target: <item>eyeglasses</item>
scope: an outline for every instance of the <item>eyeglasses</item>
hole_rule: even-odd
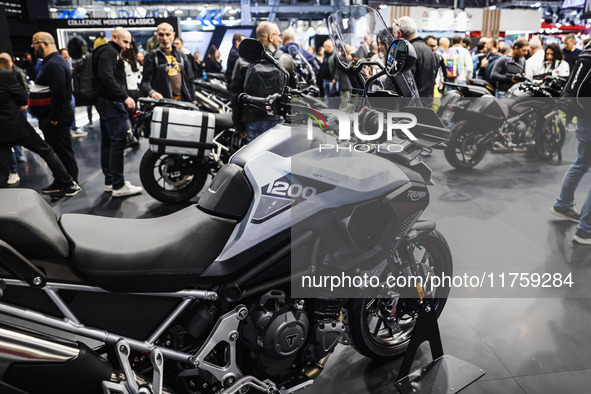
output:
[[[280,32],[279,34],[275,33],[271,33],[266,37],[268,38],[272,35],[278,35],[281,40],[283,37],[283,36]]]
[[[33,41],[32,40],[31,45],[36,45],[38,44],[45,43],[47,42],[41,41]]]

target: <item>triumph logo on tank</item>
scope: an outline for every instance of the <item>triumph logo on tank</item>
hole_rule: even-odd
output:
[[[362,143],[351,145],[319,144],[319,151],[332,150],[338,151],[343,150],[361,152],[367,152],[376,149],[379,151],[396,152],[400,152],[405,148],[401,145],[396,143],[380,143],[386,133],[386,141],[392,141],[397,133],[402,134],[398,136],[414,141],[418,140],[410,131],[417,123],[417,119],[415,115],[409,113],[399,112],[389,112],[385,114],[376,110],[372,123],[377,127],[373,130],[364,129],[361,133],[359,114],[356,113],[352,114],[337,110],[326,110],[322,111],[331,115],[330,124],[334,121],[338,122],[338,139],[342,141],[350,141],[353,137]],[[328,130],[328,126],[326,121],[323,116],[316,111],[310,111],[307,127],[307,136],[308,140],[313,140],[313,130],[314,124],[318,124],[321,128]]]
[[[428,193],[426,191],[410,190],[409,189],[407,196],[409,198],[414,202],[424,198],[426,197]]]

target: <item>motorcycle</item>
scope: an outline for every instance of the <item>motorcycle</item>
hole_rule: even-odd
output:
[[[336,298],[327,288],[325,297],[311,298],[293,295],[292,269],[318,275],[336,269],[346,274],[371,272],[383,282],[386,276],[419,275],[427,280],[434,275],[451,274],[453,267],[449,247],[432,222],[418,220],[429,203],[430,168],[416,158],[447,140],[449,133],[430,109],[404,109],[417,119],[411,139],[401,132],[396,135],[404,151],[383,151],[375,144],[372,152],[358,151],[327,157],[318,148],[320,144],[339,144],[334,132],[304,125],[278,125],[238,151],[218,173],[197,204],[160,218],[134,220],[65,213],[58,221],[52,210],[36,192],[24,189],[0,190],[0,366],[0,391],[4,393],[94,393],[214,393],[237,394],[252,389],[268,393],[291,393],[309,386],[322,371],[339,340],[344,338],[364,355],[374,358],[391,358],[404,353],[412,335],[418,311],[424,298],[435,298],[434,307],[440,314],[450,288],[414,287],[414,297],[402,298],[399,287],[379,288],[373,293],[362,286],[349,298]],[[387,32],[386,25],[376,11],[366,6],[349,6],[328,17],[337,49],[345,29],[343,21],[368,19],[358,27],[371,26]],[[383,75],[393,76],[409,70],[416,57],[407,41],[389,37],[390,51]],[[241,58],[252,61],[266,54],[260,43],[247,38],[239,47]],[[370,133],[382,119],[377,109],[365,107],[359,128]],[[55,331],[97,340],[103,345],[92,348],[82,342],[54,336]],[[285,111],[286,94],[264,101],[272,111]],[[34,329],[20,327],[6,315],[38,324]],[[261,105],[260,98],[243,97],[245,104]],[[347,65],[352,72],[360,72],[364,61]]]
[[[176,203],[188,201],[199,193],[205,184],[209,175],[214,175],[245,142],[234,128],[228,102],[212,99],[206,96],[205,101],[200,98],[198,107],[188,103],[165,99],[139,98],[141,109],[138,113],[133,132],[150,139],[150,147],[142,158],[140,165],[140,180],[146,191],[157,200],[167,203]],[[325,103],[315,98],[318,89],[313,85],[303,87],[298,96],[301,100],[309,103],[316,108],[326,108]],[[203,81],[197,86],[206,87],[212,92],[218,91],[217,96],[223,97],[223,86]],[[202,111],[205,104],[210,111]],[[228,107],[225,111],[221,105]],[[214,112],[215,106],[220,107]]]
[[[193,104],[164,99],[140,98],[142,109],[135,127],[141,135],[149,139],[150,147],[144,154],[140,163],[140,180],[145,190],[154,198],[165,203],[175,203],[187,201],[196,196],[202,189],[209,175],[214,175],[244,143],[240,134],[234,130],[231,113],[218,114],[201,111]]]
[[[471,103],[473,98],[494,95],[495,90],[485,80],[469,79],[467,84],[459,84],[448,82],[443,83],[446,89],[444,96],[442,97],[441,104],[437,110],[437,113],[444,125],[450,128],[456,123],[461,120],[463,112]]]
[[[556,103],[553,99],[559,96],[566,83],[566,79],[560,77],[540,76],[544,78],[541,83],[521,77],[522,81],[512,86],[505,97],[500,99],[489,95],[484,95],[479,98],[465,98],[447,106],[449,117],[441,116],[454,124],[451,129],[452,134],[445,152],[446,161],[457,169],[472,169],[483,159],[488,149],[493,153],[527,152],[530,148],[539,159],[547,161],[560,154],[566,135],[566,128],[560,117]]]
[[[195,86],[196,90],[195,94],[199,104],[205,111],[223,113],[231,112],[230,103],[231,95],[226,82],[215,79],[211,79],[207,80],[195,80]]]

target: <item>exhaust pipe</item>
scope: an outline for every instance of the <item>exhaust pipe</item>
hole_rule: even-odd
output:
[[[0,328],[0,360],[17,361],[52,362],[63,362],[78,357],[80,350],[75,344],[69,345],[70,346],[43,339],[19,332],[10,330],[4,328]]]

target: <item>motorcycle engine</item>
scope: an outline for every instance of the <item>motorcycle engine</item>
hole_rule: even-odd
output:
[[[532,128],[528,126],[528,124],[523,121],[517,121],[514,125],[515,135],[515,139],[512,141],[515,143],[522,143],[532,138],[533,132]]]
[[[303,301],[294,301],[292,305],[286,302],[284,291],[274,290],[262,296],[258,304],[251,308],[248,316],[241,325],[241,341],[251,352],[251,357],[257,361],[259,369],[269,376],[275,377],[285,375],[291,368],[298,355],[299,351],[307,341],[310,324],[307,316],[303,309]]]

